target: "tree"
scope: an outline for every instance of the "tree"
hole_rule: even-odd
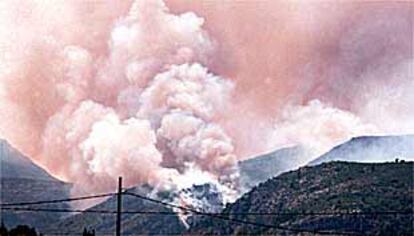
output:
[[[88,229],[84,228],[82,235],[85,236],[95,236],[95,230],[93,230],[89,231]]]
[[[9,235],[10,236],[37,236],[36,230],[35,229],[30,227],[26,225],[18,225],[18,226],[10,230]]]
[[[8,236],[8,231],[6,227],[5,226],[3,221],[1,221],[0,232],[0,236]]]

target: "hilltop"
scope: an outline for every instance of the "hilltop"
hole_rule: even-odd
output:
[[[331,161],[344,161],[367,162],[380,162],[393,161],[398,158],[407,160],[414,161],[414,135],[390,135],[386,136],[363,136],[355,137],[346,142],[336,146],[325,154],[310,162],[309,165],[314,165]]]
[[[232,204],[227,205],[223,212],[224,216],[239,220],[279,226],[294,229],[339,232],[354,232],[372,235],[412,235],[413,229],[412,223],[414,219],[412,214],[398,215],[279,215],[237,215],[237,213],[274,213],[278,212],[291,213],[318,212],[382,212],[389,211],[412,212],[413,206],[413,172],[414,162],[392,163],[379,163],[371,164],[361,163],[331,162],[312,167],[306,167],[282,174],[259,185]],[[290,235],[298,233],[270,228],[254,226],[206,217],[186,232],[190,235],[261,235],[267,234],[278,235]]]

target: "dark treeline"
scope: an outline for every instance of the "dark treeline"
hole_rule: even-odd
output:
[[[0,231],[0,236],[43,236],[42,232],[38,234],[36,230],[36,229],[26,225],[19,225],[9,230],[7,228],[3,222],[1,222]],[[95,236],[95,230],[89,230],[85,228],[84,229],[82,233],[82,236]]]

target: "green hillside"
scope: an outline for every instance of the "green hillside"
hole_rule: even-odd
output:
[[[332,162],[312,167],[305,167],[295,171],[288,172],[259,185],[234,203],[227,206],[223,212],[225,217],[243,221],[304,231],[310,231],[372,235],[413,235],[413,207],[414,187],[413,180],[414,166],[413,162],[368,164],[340,162]],[[285,230],[280,230],[275,227],[262,227],[207,217],[186,232],[190,235],[262,235],[266,234],[277,235],[308,234]],[[342,213],[343,214],[331,215],[311,215],[307,213],[334,213]],[[244,213],[265,213],[269,215],[248,215]],[[403,214],[388,214],[389,211],[405,212]],[[294,214],[271,215],[275,213],[292,213]],[[361,212],[368,213],[374,213],[362,215]]]

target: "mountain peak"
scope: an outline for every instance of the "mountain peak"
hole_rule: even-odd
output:
[[[53,177],[46,171],[32,162],[29,158],[25,156],[12,146],[5,140],[0,139],[0,178],[5,178],[34,179],[52,181],[59,181]]]
[[[363,136],[355,137],[346,142],[336,146],[329,151],[318,158],[310,162],[309,165],[314,165],[330,161],[345,161],[368,162],[376,162],[393,161],[397,158],[399,159],[414,160],[414,135],[391,135],[389,136]]]

